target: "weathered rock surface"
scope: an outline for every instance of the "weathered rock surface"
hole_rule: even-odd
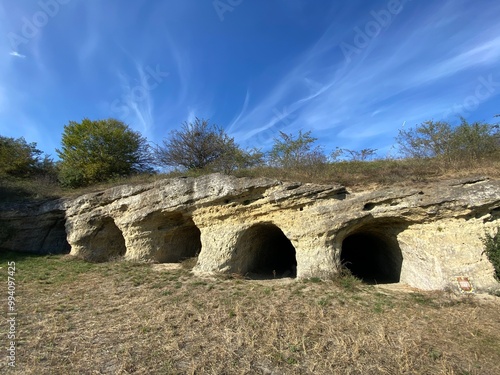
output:
[[[194,271],[200,273],[231,272],[264,276],[331,277],[338,272],[340,264],[344,264],[357,275],[371,282],[401,282],[420,289],[442,289],[456,283],[456,276],[471,277],[474,286],[480,289],[498,288],[492,265],[483,253],[482,238],[486,232],[493,233],[500,224],[500,181],[483,178],[458,181],[446,181],[422,186],[393,188],[349,194],[343,186],[335,185],[328,186],[285,182],[261,178],[238,178],[215,174],[196,178],[182,178],[168,179],[145,185],[116,187],[97,193],[87,194],[72,200],[49,202],[45,206],[35,207],[31,214],[25,210],[21,214],[5,211],[0,214],[0,222],[16,222],[15,228],[26,227],[22,232],[26,242],[16,236],[0,242],[0,247],[42,252],[51,244],[49,234],[43,241],[41,233],[60,233],[62,212],[65,216],[67,238],[72,254],[94,261],[104,261],[117,256],[133,260],[164,262],[175,262],[198,255],[198,262]]]
[[[68,253],[70,250],[70,246],[67,241],[65,227],[66,222],[65,217],[65,203],[61,200],[52,200],[54,201],[32,203],[0,204],[0,248],[23,252],[42,254],[52,254]]]

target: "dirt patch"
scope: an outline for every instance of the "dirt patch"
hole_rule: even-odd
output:
[[[182,265],[179,263],[163,263],[159,264],[154,264],[151,266],[152,270],[162,272],[167,271],[180,270],[182,269]]]

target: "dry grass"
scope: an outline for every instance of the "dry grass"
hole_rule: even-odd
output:
[[[17,368],[12,372],[0,361],[0,372],[18,374],[331,374],[500,374],[500,321],[498,317],[499,297],[456,297],[449,294],[394,290],[340,281],[322,282],[316,279],[301,281],[289,280],[252,281],[234,278],[202,278],[193,276],[185,267],[159,267],[148,264],[134,264],[123,262],[92,264],[62,256],[38,257],[4,253],[0,255],[0,280],[6,280],[6,260],[15,260],[17,265],[17,298],[19,318],[17,349]],[[6,347],[3,335],[1,347]]]
[[[437,159],[412,159],[394,160],[388,159],[369,161],[347,161],[314,166],[305,168],[285,169],[267,167],[238,173],[238,175],[257,177],[267,177],[293,181],[308,182],[323,184],[339,183],[347,187],[351,190],[361,190],[369,188],[378,188],[397,185],[403,186],[418,183],[425,183],[448,179],[461,178],[472,176],[488,176],[492,178],[500,178],[500,157],[495,156],[494,158],[476,161],[466,160],[462,163],[455,162],[454,164],[446,163]]]
[[[462,178],[472,176],[487,176],[493,178],[500,178],[500,155],[496,154],[487,159],[477,160],[464,160],[451,164],[438,159],[404,159],[400,160],[388,159],[369,161],[348,161],[315,165],[302,168],[298,167],[289,169],[265,167],[236,171],[235,176],[264,177],[282,180],[328,184],[336,183],[344,185],[352,191],[398,185],[403,186],[411,184],[432,182],[445,179]],[[75,197],[86,193],[100,191],[112,187],[125,184],[134,185],[153,182],[161,179],[182,176],[196,177],[211,173],[208,169],[183,172],[173,172],[166,174],[143,174],[114,179],[107,182],[77,189],[63,188],[51,179],[40,177],[29,179],[4,178],[0,179],[0,202],[16,200],[37,200],[60,197]]]
[[[144,184],[168,177],[168,175],[154,174],[142,174],[113,179],[107,182],[77,189],[65,188],[52,179],[41,176],[29,178],[17,178],[9,176],[0,176],[0,203],[14,201],[28,201],[32,202],[63,197],[76,197],[88,193],[100,191],[116,186],[126,184],[131,185]]]
[[[0,203],[6,202],[27,200],[32,201],[42,200],[59,197],[63,195],[63,189],[51,180],[37,177],[33,178],[17,178],[4,176],[0,176]]]

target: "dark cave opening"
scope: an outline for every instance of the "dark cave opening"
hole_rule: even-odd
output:
[[[297,273],[297,265],[295,249],[291,242],[285,235],[282,230],[273,224],[256,224],[245,231],[238,241],[235,249],[236,257],[233,268],[237,272],[253,277],[260,278],[277,278],[290,277],[295,278]]]
[[[350,270],[352,274],[367,283],[381,284],[382,283],[399,283],[403,257],[398,243],[396,238],[382,233],[366,231],[358,231],[348,236],[343,240],[341,254],[340,253],[341,264]]]
[[[103,262],[124,256],[126,252],[125,240],[121,231],[117,226],[112,218],[108,217],[103,219],[98,230],[96,232],[90,242],[91,256],[92,260],[98,262]]]
[[[156,253],[155,260],[160,263],[178,263],[190,258],[196,257],[200,253],[202,245],[201,242],[201,233],[199,229],[192,220],[188,220],[185,224],[167,231],[164,238],[164,243],[162,249]]]

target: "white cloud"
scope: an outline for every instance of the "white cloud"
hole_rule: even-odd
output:
[[[21,54],[15,51],[11,51],[9,54],[9,55],[20,58],[26,58],[26,55]]]

